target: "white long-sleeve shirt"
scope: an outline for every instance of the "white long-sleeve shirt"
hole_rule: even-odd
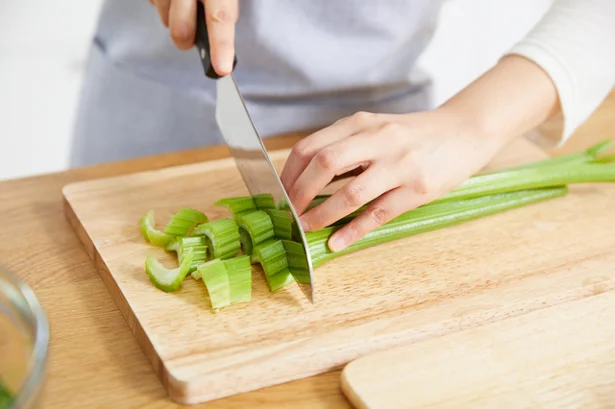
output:
[[[430,78],[416,68],[416,62],[433,36],[443,0],[383,0],[364,2],[321,0],[239,0],[240,17],[236,27],[236,50],[238,61],[235,76],[257,128],[263,136],[322,127],[360,110],[376,112],[401,113],[430,109]],[[215,90],[213,81],[205,78],[196,50],[182,51],[175,48],[154,7],[147,0],[105,0],[92,46],[76,123],[71,164],[76,166],[223,143],[214,118]],[[534,61],[550,75],[556,85],[562,105],[562,129],[555,140],[540,142],[555,146],[566,140],[600,103],[615,84],[615,0],[554,0],[553,6],[531,32],[510,50]]]
[[[521,55],[535,62],[545,70],[552,80],[558,92],[561,108],[559,130],[548,139],[545,135],[538,133],[532,135],[537,143],[549,148],[557,147],[564,143],[584,121],[588,118],[615,86],[615,0],[555,0],[551,7],[531,32],[517,43],[509,52]]]

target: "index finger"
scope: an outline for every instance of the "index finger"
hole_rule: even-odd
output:
[[[207,24],[211,53],[211,62],[215,71],[222,76],[229,74],[233,68],[233,63],[235,52],[235,26],[238,16],[238,0],[204,0],[206,24]]]

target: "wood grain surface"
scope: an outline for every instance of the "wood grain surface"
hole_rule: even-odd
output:
[[[144,260],[149,252],[167,265],[174,265],[172,256],[145,243],[138,227],[139,217],[152,208],[162,222],[181,207],[199,208],[212,219],[230,216],[224,208],[212,206],[219,198],[249,194],[231,158],[73,184],[64,188],[67,215],[151,363],[173,400],[187,404],[204,402],[322,373],[338,368],[356,358],[381,349],[445,334],[458,329],[478,325],[584,296],[588,277],[605,281],[605,286],[611,286],[609,271],[596,272],[596,264],[614,263],[615,231],[609,224],[613,217],[608,211],[615,199],[615,185],[572,187],[569,196],[434,232],[400,240],[339,258],[315,270],[315,304],[310,304],[296,285],[271,295],[259,270],[254,273],[253,300],[212,315],[203,283],[187,279],[179,291],[167,295],[154,287],[144,272]],[[545,155],[525,140],[516,140],[497,157],[490,168],[501,168],[540,159]],[[272,159],[281,170],[288,151],[273,152]]]
[[[41,402],[41,408],[177,408],[182,407],[168,399],[166,392],[110,295],[86,252],[63,214],[62,187],[70,183],[222,158],[228,155],[228,149],[222,146],[198,149],[87,167],[68,171],[0,182],[0,220],[4,240],[0,250],[0,263],[23,278],[35,291],[50,319],[51,333],[47,379]],[[347,409],[351,406],[340,390],[340,370],[194,406],[198,408],[338,408]],[[596,112],[556,154],[560,154],[570,147],[585,147],[605,137],[615,140],[615,93],[612,93]],[[306,133],[268,139],[266,143],[270,149],[288,148]],[[591,368],[598,371],[613,361],[605,360],[592,363]]]
[[[342,388],[355,407],[362,409],[465,408],[611,408],[615,398],[615,291],[602,293],[604,283],[597,283],[595,288],[598,295],[530,313],[506,320],[374,354],[357,360],[346,366],[342,373]]]

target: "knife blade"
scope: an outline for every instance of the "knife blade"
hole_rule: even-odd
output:
[[[197,0],[197,18],[195,42],[203,67],[205,74],[208,78],[216,80],[216,110],[215,115],[218,126],[247,188],[251,195],[266,194],[272,195],[276,204],[285,203],[285,207],[290,211],[299,237],[294,237],[303,245],[308,277],[306,278],[304,273],[299,276],[295,276],[295,280],[311,303],[314,303],[314,273],[305,232],[301,226],[298,215],[267,152],[266,148],[250,116],[232,72],[222,77],[215,72],[210,59],[210,48],[203,3]],[[237,57],[234,55],[233,71],[237,63]]]

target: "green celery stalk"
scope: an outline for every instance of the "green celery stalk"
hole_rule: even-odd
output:
[[[615,162],[615,154],[611,154],[613,155],[608,155],[594,160],[593,163],[610,163]]]
[[[192,234],[194,236],[204,235],[206,238],[207,247],[210,251],[210,255],[212,259],[220,258],[224,260],[233,257],[239,253],[241,245],[240,241],[239,230],[236,222],[232,219],[225,218],[212,221],[199,225],[195,228]]]
[[[261,264],[271,292],[275,292],[295,280],[294,279],[288,267],[289,267],[285,249],[281,240],[270,239],[254,247],[252,257],[252,261],[256,262]]]
[[[167,245],[174,237],[161,231],[155,228],[155,214],[153,209],[146,212],[142,217],[140,221],[140,229],[143,236],[145,240],[156,246],[163,247]]]
[[[196,225],[208,222],[208,217],[203,213],[197,210],[189,208],[182,208],[172,215],[164,230],[164,233],[173,236],[187,236]]]
[[[247,211],[237,215],[237,223],[239,227],[240,235],[240,240],[245,254],[251,254],[254,246],[267,240],[274,237],[274,226],[270,216],[264,210],[256,210],[254,211]]]
[[[523,190],[527,188],[537,188],[564,185],[576,183],[607,182],[613,181],[611,177],[606,176],[606,180],[601,180],[600,169],[596,168],[592,171],[594,175],[586,174],[587,179],[569,179],[570,174],[575,172],[576,165],[591,164],[601,164],[615,162],[615,155],[598,158],[598,155],[610,148],[614,143],[610,140],[603,140],[583,151],[549,158],[522,165],[479,174],[470,178],[464,185],[472,186],[478,181],[496,180],[509,175],[513,180],[518,176],[511,171],[529,171],[524,173],[530,176],[532,168],[538,174],[541,169],[548,168],[551,176],[563,172],[567,175],[561,183],[539,181],[537,186],[520,187],[513,183],[493,191],[487,191],[487,193],[468,194],[468,191],[461,194],[456,191],[466,189],[462,186],[453,191],[450,195],[430,203],[425,204],[424,206],[452,199],[467,198],[480,195],[510,191]],[[365,210],[370,203],[368,203],[343,218],[332,224],[332,226],[346,224]],[[320,204],[330,197],[330,195],[318,195],[307,208],[310,209]],[[285,201],[281,203],[281,208],[289,208]],[[607,169],[607,173],[613,171]],[[579,169],[582,173],[584,169]]]
[[[571,166],[548,166],[540,168],[529,168],[485,175],[476,176],[466,181],[462,186],[443,197],[429,203],[438,203],[453,200],[471,198],[479,196],[500,193],[581,183],[592,183],[615,182],[615,164],[582,163]]]
[[[250,256],[244,255],[223,261],[227,270],[229,280],[230,296],[230,303],[234,304],[242,302],[247,302],[251,300],[252,284],[252,270],[250,260]]]
[[[470,199],[466,199],[463,203],[454,203],[449,208],[447,203],[442,203],[437,207],[433,207],[434,214],[417,209],[407,212],[369,233],[345,249],[337,252],[330,251],[327,242],[334,232],[339,230],[342,226],[335,226],[312,232],[306,233],[309,250],[314,268],[343,255],[398,239],[480,218],[489,215],[556,197],[564,196],[569,190],[564,186],[549,188],[497,194]]]
[[[296,282],[303,284],[309,284],[310,282],[309,270],[304,246],[298,242],[287,240],[282,240],[286,255],[289,270]]]
[[[206,261],[208,252],[207,249],[206,238],[203,236],[187,236],[185,237],[177,237],[164,248],[168,251],[175,251],[177,254],[179,263],[183,262],[183,256],[188,249],[192,249],[193,257],[189,272],[191,273],[195,271],[198,265]]]
[[[257,194],[252,196],[252,197],[257,208],[262,210],[263,209],[276,208],[274,199],[272,195],[268,193],[263,193],[261,194]]]
[[[279,239],[292,239],[293,227],[293,218],[289,212],[284,210],[274,209],[266,209],[265,211],[269,216],[273,224],[274,232],[275,237]]]
[[[193,259],[192,249],[190,249],[184,253],[184,258],[181,264],[177,268],[169,269],[164,266],[151,255],[146,256],[145,269],[146,273],[155,286],[165,292],[171,292],[177,290],[189,272],[189,269]]]
[[[257,208],[254,199],[250,196],[244,196],[240,197],[236,197],[224,198],[219,200],[214,203],[217,206],[221,206],[226,207],[230,212],[232,216],[235,221],[237,215],[244,212],[249,211],[257,210]]]
[[[229,277],[224,260],[219,259],[215,259],[201,264],[197,269],[197,274],[202,279],[206,286],[210,299],[212,310],[216,312],[225,307],[231,304]]]

